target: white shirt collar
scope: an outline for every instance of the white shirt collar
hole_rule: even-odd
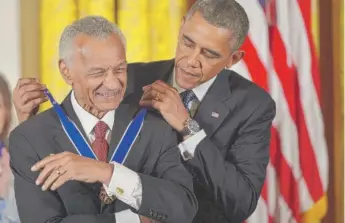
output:
[[[107,124],[109,129],[112,130],[114,122],[115,116],[115,110],[110,111],[106,113],[102,119],[100,120],[96,117],[85,110],[80,106],[75,97],[74,92],[75,91],[72,91],[71,96],[71,100],[72,106],[77,116],[78,117],[85,132],[88,135],[92,134],[94,128],[99,121],[102,121]]]
[[[197,98],[198,98],[199,102],[201,102],[205,96],[208,90],[214,82],[217,76],[214,77],[206,82],[192,89]],[[187,89],[184,89],[178,86],[177,82],[176,84],[175,73],[175,68],[173,71],[172,80],[170,80],[170,83],[172,83],[172,86],[177,89],[178,92],[181,93],[185,91]]]

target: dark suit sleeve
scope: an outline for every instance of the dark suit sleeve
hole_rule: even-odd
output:
[[[11,132],[9,148],[11,159],[11,166],[15,179],[15,195],[20,219],[22,223],[40,223],[49,222],[74,223],[78,222],[89,223],[99,223],[97,222],[111,223],[115,222],[115,214],[108,214],[96,215],[98,214],[73,215],[67,216],[67,214],[63,203],[56,192],[48,191],[42,191],[40,187],[35,185],[35,181],[39,173],[30,171],[31,166],[39,160],[39,158],[37,154],[30,144],[30,143],[22,134],[15,132]]]
[[[154,139],[158,142],[163,140],[163,149],[159,159],[155,168],[155,173],[151,176],[140,174],[143,190],[143,194],[142,203],[138,212],[141,215],[147,216],[152,219],[163,222],[176,223],[187,223],[192,222],[197,210],[197,203],[196,198],[193,192],[193,184],[192,177],[185,168],[181,161],[177,146],[177,142],[176,133],[169,130],[166,135],[165,139]]]
[[[233,144],[229,146],[225,159],[213,141],[207,137],[199,143],[195,151],[194,158],[186,162],[186,166],[194,176],[196,180],[209,194],[218,208],[224,215],[229,222],[241,222],[250,216],[256,208],[265,178],[266,174],[266,169],[269,159],[270,130],[275,113],[275,103],[271,100],[266,100],[266,102],[261,102],[249,118],[239,129],[237,138]]]

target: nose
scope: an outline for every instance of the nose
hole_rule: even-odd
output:
[[[111,70],[110,68],[106,75],[106,78],[104,80],[103,85],[109,89],[115,89],[119,88],[121,84],[119,78],[120,77],[118,77],[114,74],[113,73]]]
[[[188,60],[187,62],[189,66],[194,67],[198,67],[200,63],[199,58],[198,60],[199,53],[197,49],[196,49],[188,55]]]

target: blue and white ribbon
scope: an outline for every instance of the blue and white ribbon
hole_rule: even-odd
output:
[[[76,125],[72,120],[68,118],[61,106],[57,103],[48,89],[45,89],[44,92],[49,99],[56,113],[59,118],[63,128],[66,134],[77,151],[79,155],[93,159],[97,159],[97,157],[94,153],[91,147],[81,132]],[[120,141],[111,158],[110,162],[115,162],[121,164],[123,164],[133,145],[142,128],[147,109],[141,109],[134,119],[130,122]]]

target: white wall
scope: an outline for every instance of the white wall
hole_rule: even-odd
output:
[[[20,0],[0,0],[0,31],[1,29],[0,38],[0,70],[6,77],[9,82],[12,89],[13,89],[18,79],[21,75],[21,70],[20,41]],[[17,123],[15,120],[13,124]]]

